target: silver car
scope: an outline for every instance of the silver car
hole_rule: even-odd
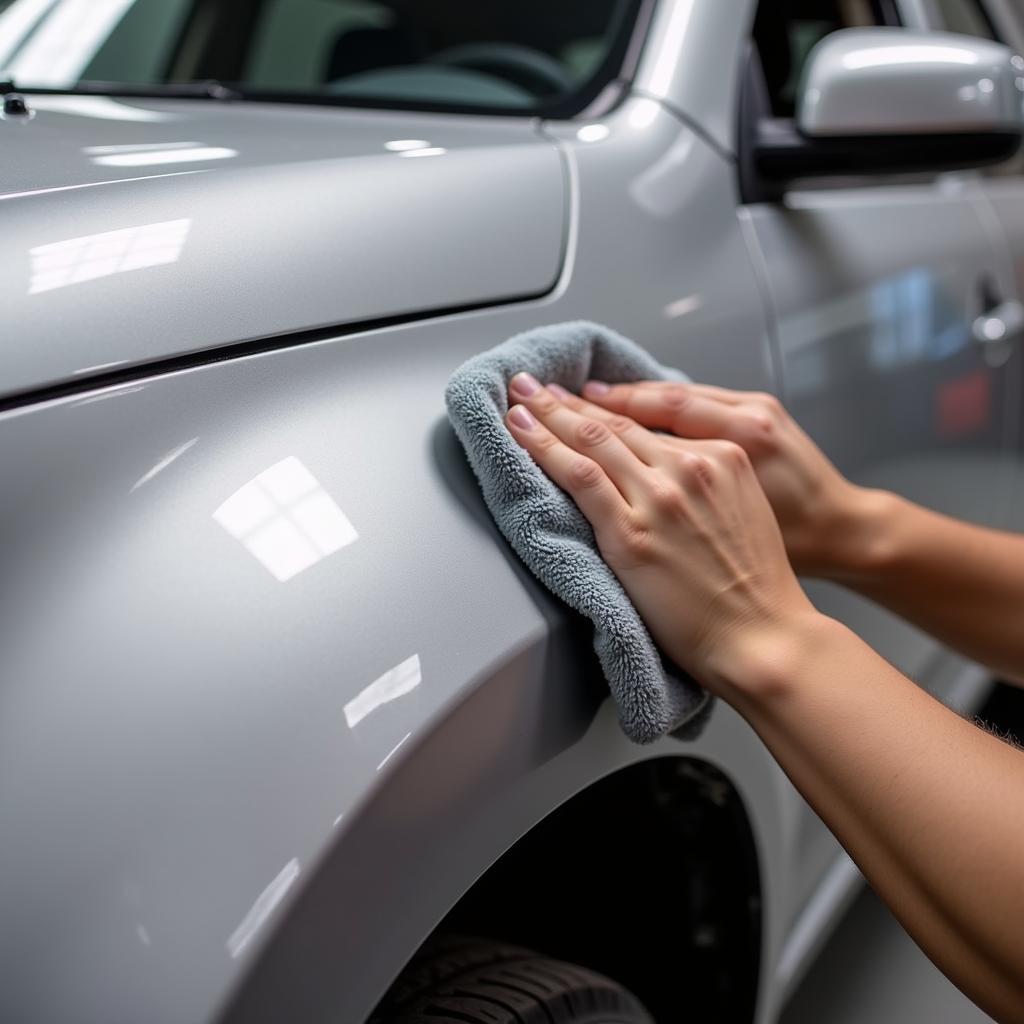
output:
[[[4,326],[0,376],[0,1020],[14,1024],[165,1022],[510,1022],[773,1021],[862,879],[738,714],[720,705],[700,739],[634,746],[621,734],[583,624],[520,565],[492,524],[444,414],[443,386],[461,361],[528,327],[580,317],[607,323],[699,380],[777,393],[847,475],[965,518],[1009,526],[1023,519],[1017,480],[1024,280],[1024,185],[1015,156],[1022,129],[1024,23],[1008,4],[993,0],[657,0],[0,0],[0,291]],[[992,684],[986,672],[845,590],[808,582],[813,599],[944,700],[971,711]]]

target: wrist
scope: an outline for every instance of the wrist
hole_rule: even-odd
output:
[[[890,492],[849,485],[849,489],[841,502],[826,531],[827,556],[821,559],[821,567],[813,575],[847,584],[868,581],[883,571],[892,553],[893,537],[903,500]]]
[[[737,630],[728,645],[721,648],[709,666],[712,689],[748,718],[764,705],[777,703],[793,691],[817,652],[834,639],[834,633],[844,628],[838,622],[819,612],[809,602],[771,620]]]

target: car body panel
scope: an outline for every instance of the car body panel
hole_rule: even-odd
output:
[[[31,295],[63,300],[16,341],[17,389],[80,379],[76,394],[11,404],[0,416],[0,464],[15,483],[0,504],[0,647],[5,653],[0,702],[0,928],[0,1019],[34,1022],[362,1021],[415,949],[495,859],[568,798],[624,765],[658,755],[700,757],[722,768],[743,796],[757,843],[764,903],[759,1022],[769,1022],[840,905],[817,821],[752,731],[723,705],[699,739],[633,747],[618,730],[585,628],[524,569],[494,528],[444,414],[442,387],[461,361],[531,326],[579,317],[606,322],[701,381],[778,392],[804,302],[828,329],[839,329],[834,289],[815,276],[788,289],[772,278],[771,238],[739,204],[732,140],[739,60],[754,5],[678,0],[658,5],[632,97],[599,120],[543,123],[331,110],[38,96],[36,118],[0,131],[52,131],[51,158],[34,171],[32,147],[19,148],[18,191],[77,186],[0,203],[19,260],[8,302],[25,321],[27,254],[56,223],[81,224],[87,194],[99,196],[84,233],[104,233],[113,208],[205,224],[211,233],[178,260]],[[114,173],[81,149],[141,143],[236,150],[184,176],[99,185]],[[344,207],[352,223],[388,225],[367,251],[323,230],[322,197],[343,195],[335,174],[374,192],[378,211]],[[978,670],[932,648],[917,663],[922,683],[967,705],[979,695]],[[815,593],[906,666],[925,648],[903,628]],[[813,433],[845,465],[851,418],[803,406]],[[838,290],[855,293],[906,267],[868,267],[863,232]],[[418,136],[446,154],[401,159],[382,144]],[[220,361],[197,354],[271,335],[266,350]],[[454,260],[427,244],[432,229],[466,243]],[[99,386],[104,361],[140,370],[115,386]],[[370,259],[366,289],[339,280],[332,260],[361,273]],[[419,192],[407,197],[393,182],[414,163]],[[192,352],[196,359],[149,373],[142,364]],[[484,308],[427,316],[427,311],[516,297]],[[418,224],[404,252],[399,210]],[[969,228],[972,258],[996,264]],[[353,322],[421,312],[406,323]],[[918,485],[929,493],[954,462]],[[838,372],[821,403],[851,380]],[[913,381],[897,378],[896,394],[911,395]],[[58,151],[80,175],[69,183]],[[844,886],[857,878],[835,858]],[[878,239],[899,240],[883,219]]]
[[[565,270],[552,294],[539,300],[364,332],[181,371],[10,411],[0,418],[0,461],[21,484],[2,509],[4,687],[0,693],[0,817],[10,841],[0,845],[0,961],[20,966],[0,992],[0,1017],[22,1021],[208,1020],[250,976],[252,985],[315,946],[297,988],[318,995],[309,1019],[361,1020],[423,935],[499,853],[576,789],[653,750],[626,745],[607,718],[591,727],[597,704],[587,636],[520,566],[492,527],[444,415],[442,392],[449,373],[465,358],[535,324],[590,316],[640,337],[656,357],[705,379],[739,387],[772,386],[766,320],[735,209],[734,185],[722,158],[657,103],[639,99],[609,117],[601,141],[580,141],[575,128],[550,130],[572,173],[574,200]],[[786,827],[796,820],[798,799],[749,731],[724,707],[700,745],[666,739],[661,749],[703,755],[766,790],[748,793],[770,886],[770,949],[779,948],[788,886]],[[359,883],[329,914],[303,913],[281,943],[271,941],[298,893],[315,890],[321,872]],[[346,842],[382,825],[406,827],[375,875]],[[325,952],[369,934],[388,946],[348,975]],[[378,788],[419,752],[402,799],[377,804]],[[438,729],[449,758],[466,757],[466,774],[436,774]],[[425,854],[446,868],[427,886],[412,885]],[[299,999],[294,989],[260,1001],[268,1015]],[[313,497],[320,517],[297,508]],[[578,766],[560,780],[560,759]]]
[[[98,109],[90,96],[30,96],[36,114],[30,121],[0,120],[5,169],[0,215],[6,272],[0,279],[0,301],[19,330],[9,333],[0,363],[0,395],[42,387],[74,375],[158,360],[272,335],[543,294],[552,287],[561,269],[566,225],[565,173],[556,150],[528,121],[313,109],[285,105],[248,107],[205,102],[109,101]]]
[[[655,10],[647,44],[642,54],[634,80],[634,92],[661,100],[706,134],[707,138],[724,152],[735,154],[740,69],[755,8],[754,0],[732,0],[724,17],[722,5],[706,0],[663,0]]]
[[[1019,401],[1015,366],[989,367],[971,334],[972,322],[983,310],[985,288],[1005,286],[1008,268],[992,245],[977,209],[977,189],[969,180],[947,179],[919,184],[845,186],[791,192],[783,203],[752,205],[745,210],[763,258],[777,324],[785,404],[847,477],[861,484],[895,490],[920,503],[966,519],[992,524],[1002,519],[1011,424]],[[897,667],[915,679],[925,677],[941,651],[939,643],[846,588],[810,581],[806,587],[819,608],[846,623]],[[815,814],[807,811],[801,840],[805,851],[804,898],[809,898],[838,847]]]
[[[981,184],[986,208],[983,212],[995,245],[1002,246],[1009,271],[997,297],[1002,301],[1024,302],[1024,182],[1018,165],[1017,172],[1005,176],[986,178]],[[1010,431],[1013,438],[1013,453],[1008,465],[1009,480],[1007,504],[999,525],[1016,530],[1024,530],[1024,461],[1019,456],[1024,447],[1024,418],[1018,405]],[[1013,339],[1012,353],[1005,371],[1020,381],[1024,368],[1020,346],[1021,338]]]

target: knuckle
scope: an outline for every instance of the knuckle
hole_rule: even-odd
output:
[[[617,546],[626,557],[633,563],[643,562],[649,560],[653,552],[653,536],[650,530],[636,522],[628,521],[621,527],[617,541]]]
[[[628,433],[636,423],[627,416],[616,415],[609,418],[607,422],[608,427],[614,434],[621,435]]]
[[[776,395],[765,392],[757,392],[752,397],[763,409],[772,414],[779,414],[782,410],[782,404]]]
[[[602,482],[603,472],[600,466],[591,459],[581,457],[575,459],[570,463],[567,471],[569,480],[572,487],[582,489],[589,489],[597,486]]]
[[[684,499],[683,494],[679,486],[671,480],[655,477],[650,485],[648,496],[651,506],[662,513],[677,513],[684,507]]]
[[[716,452],[721,461],[727,465],[737,468],[743,467],[749,463],[749,458],[744,448],[739,444],[733,441],[723,440],[716,445]]]
[[[666,407],[678,412],[686,408],[692,402],[692,395],[685,385],[681,384],[674,384],[665,388],[662,395],[662,399]]]
[[[542,389],[532,399],[532,408],[534,412],[544,416],[550,414],[558,408],[559,403],[557,399],[547,391]]]
[[[576,442],[584,446],[594,446],[605,442],[610,436],[609,428],[604,424],[596,420],[586,419],[575,427],[574,435]]]
[[[737,436],[741,444],[761,450],[768,448],[775,442],[777,421],[769,412],[755,408],[747,413],[738,420],[736,427]]]
[[[710,461],[705,455],[690,451],[683,451],[678,457],[680,477],[686,485],[697,487],[710,486],[714,481],[714,472]]]
[[[534,449],[542,453],[549,451],[557,445],[558,439],[552,434],[545,430],[537,431],[538,435],[533,443]]]

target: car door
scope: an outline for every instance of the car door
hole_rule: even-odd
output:
[[[1017,158],[997,167],[979,173],[989,225],[997,246],[1003,245],[1013,283],[1013,293],[1007,292],[998,319],[1012,334],[1008,356],[1007,372],[1019,382],[1024,371],[1024,354],[1020,350],[1021,332],[1024,328],[1024,184],[1024,154],[1018,154]],[[997,40],[1006,43],[1019,53],[1024,53],[1024,9],[1010,0],[941,0],[934,15],[937,25],[945,30],[963,32]],[[1024,417],[1018,407],[1012,432],[1013,442],[1008,464],[1009,482],[1007,508],[1001,525],[1014,530],[1024,530]]]
[[[1006,262],[994,246],[979,213],[979,186],[972,176],[922,175],[882,182],[851,178],[793,188],[779,201],[747,203],[740,211],[759,259],[773,316],[779,377],[787,407],[846,475],[859,483],[894,490],[922,504],[975,521],[992,522],[998,514],[1012,399],[1006,365],[991,366],[971,335],[975,319],[1013,292]],[[770,4],[765,0],[754,28],[754,44],[775,118],[791,118],[802,63],[815,42],[834,29],[900,22],[894,5],[853,2]],[[926,683],[937,663],[938,645],[918,631],[849,592],[824,583],[808,582],[806,587],[819,608],[846,623],[902,670]],[[837,846],[808,808],[802,823],[795,855],[804,899],[809,897],[837,852]]]

